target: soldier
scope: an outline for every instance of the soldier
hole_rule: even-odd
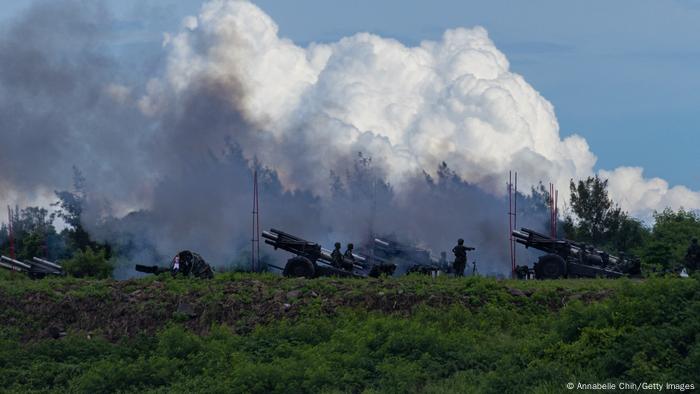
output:
[[[686,257],[685,257],[687,265],[687,269],[692,272],[697,269],[700,262],[700,246],[697,238],[693,238],[690,245],[687,250]]]
[[[180,258],[178,253],[173,259],[172,263],[171,264],[171,272],[173,276],[176,276],[177,274],[180,270]]]
[[[464,276],[464,269],[466,268],[467,258],[466,252],[468,248],[464,246],[464,240],[460,238],[457,245],[452,250],[455,256],[455,261],[454,259],[453,267],[455,272],[455,276],[458,277]]]
[[[194,277],[210,279],[213,277],[213,270],[204,260],[199,254],[186,250],[185,250],[178,253],[173,260],[171,266],[171,272],[174,277],[179,273],[183,274],[183,276],[189,276],[191,273]]]
[[[332,261],[331,259],[331,261],[333,266],[338,268],[342,267],[343,263],[343,255],[341,251],[341,243],[337,242],[334,245],[334,249],[331,254]]]
[[[347,249],[344,254],[343,264],[343,268],[350,271],[353,269],[354,261],[355,263],[355,258],[353,254],[353,250],[354,246],[351,242],[347,244]]]

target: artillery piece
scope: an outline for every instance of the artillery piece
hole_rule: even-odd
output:
[[[434,260],[431,256],[429,251],[416,246],[404,244],[389,237],[383,238],[373,238],[373,242],[370,245],[372,259],[385,264],[395,264],[399,266],[406,266],[406,273],[419,273],[434,276],[438,276],[441,271],[447,273],[450,268],[446,261],[442,262]]]
[[[396,268],[396,264],[381,263],[377,264],[369,261],[366,257],[353,253],[354,261],[344,258],[344,265],[353,269],[345,269],[334,265],[331,252],[318,244],[275,229],[268,231],[263,231],[262,236],[267,244],[272,246],[276,249],[281,249],[296,255],[288,260],[284,268],[269,264],[269,265],[282,271],[284,276],[291,277],[302,277],[311,278],[325,276],[354,277],[377,277],[384,274],[391,276]]]
[[[139,272],[158,275],[169,272],[174,276],[180,274],[184,276],[193,276],[197,278],[211,279],[214,275],[213,268],[197,253],[192,252],[188,250],[184,250],[177,253],[171,262],[169,267],[149,266],[138,264],[135,265],[135,270]]]
[[[587,244],[566,240],[558,240],[530,229],[522,228],[520,231],[516,230],[511,232],[516,242],[521,244],[547,253],[539,258],[532,270],[520,266],[515,269],[519,277],[525,277],[533,273],[536,279],[547,279],[584,277],[593,278],[597,277],[616,278],[627,275],[640,275],[640,265],[639,260],[610,255]]]
[[[61,276],[65,275],[63,269],[59,264],[43,259],[35,257],[30,261],[29,260],[21,261],[4,256],[0,256],[0,267],[13,271],[26,273],[31,279],[40,279],[49,276]]]

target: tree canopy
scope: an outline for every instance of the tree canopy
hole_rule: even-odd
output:
[[[567,215],[564,220],[564,228],[567,238],[588,243],[617,252],[631,253],[637,248],[641,246],[648,231],[640,220],[631,217],[616,204],[607,194],[608,179],[602,179],[597,175],[577,182],[570,180],[570,201],[572,214]]]

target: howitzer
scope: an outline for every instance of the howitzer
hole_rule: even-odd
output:
[[[590,245],[568,240],[559,240],[523,227],[520,231],[516,230],[512,232],[515,241],[523,245],[527,248],[533,248],[547,253],[539,258],[533,269],[536,279],[551,279],[567,277],[571,278],[580,277],[600,277],[615,278],[627,275],[636,275],[640,273],[639,263],[637,259],[618,257],[596,249]],[[517,272],[519,277],[528,277],[521,266]]]
[[[63,269],[60,265],[47,260],[35,257],[30,261],[21,261],[4,256],[0,256],[0,267],[18,272],[23,272],[33,279],[39,279],[49,275],[54,276],[61,276],[65,275]]]
[[[353,253],[354,261],[343,256],[343,266],[348,268],[336,266],[330,250],[323,248],[320,244],[312,242],[276,229],[272,229],[268,231],[263,231],[262,236],[267,244],[279,249],[295,254],[296,256],[288,260],[284,268],[272,265],[268,266],[282,270],[284,276],[293,277],[303,277],[312,278],[321,276],[364,277],[370,276],[375,277],[385,274],[391,275],[397,266],[390,264],[373,264],[364,256]]]
[[[183,250],[176,255],[168,268],[158,266],[135,265],[135,271],[158,275],[169,271],[173,276],[180,274],[186,276],[193,276],[199,278],[211,279],[214,275],[213,270],[199,254],[187,250]]]
[[[405,244],[390,238],[390,236],[385,238],[374,238],[370,247],[372,248],[371,253],[373,260],[387,264],[393,264],[406,267],[406,273],[419,273],[433,276],[437,276],[442,272],[447,273],[450,267],[446,260],[442,262],[433,259],[428,250],[412,245]],[[474,250],[474,248],[469,248],[469,250]]]

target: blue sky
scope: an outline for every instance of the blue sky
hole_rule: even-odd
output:
[[[389,1],[260,0],[255,2],[279,24],[281,34],[300,44],[316,41],[332,41],[359,31],[367,31],[396,39],[410,45],[425,39],[437,39],[446,28],[484,26],[498,47],[510,60],[512,70],[520,74],[554,105],[560,123],[562,137],[576,132],[585,137],[598,157],[597,168],[612,169],[619,166],[643,166],[647,177],[659,176],[674,184],[684,184],[696,190],[700,189],[700,171],[697,158],[700,152],[700,74],[700,0],[655,1],[566,1],[544,0],[523,2],[438,0],[427,2],[393,0]],[[196,14],[202,2],[198,0],[108,0],[107,5],[114,12],[116,33],[111,44],[124,61],[133,63],[139,73],[147,74],[157,67],[162,31],[178,31],[183,16]],[[0,13],[0,23],[7,24],[32,2],[23,0],[4,0]]]

